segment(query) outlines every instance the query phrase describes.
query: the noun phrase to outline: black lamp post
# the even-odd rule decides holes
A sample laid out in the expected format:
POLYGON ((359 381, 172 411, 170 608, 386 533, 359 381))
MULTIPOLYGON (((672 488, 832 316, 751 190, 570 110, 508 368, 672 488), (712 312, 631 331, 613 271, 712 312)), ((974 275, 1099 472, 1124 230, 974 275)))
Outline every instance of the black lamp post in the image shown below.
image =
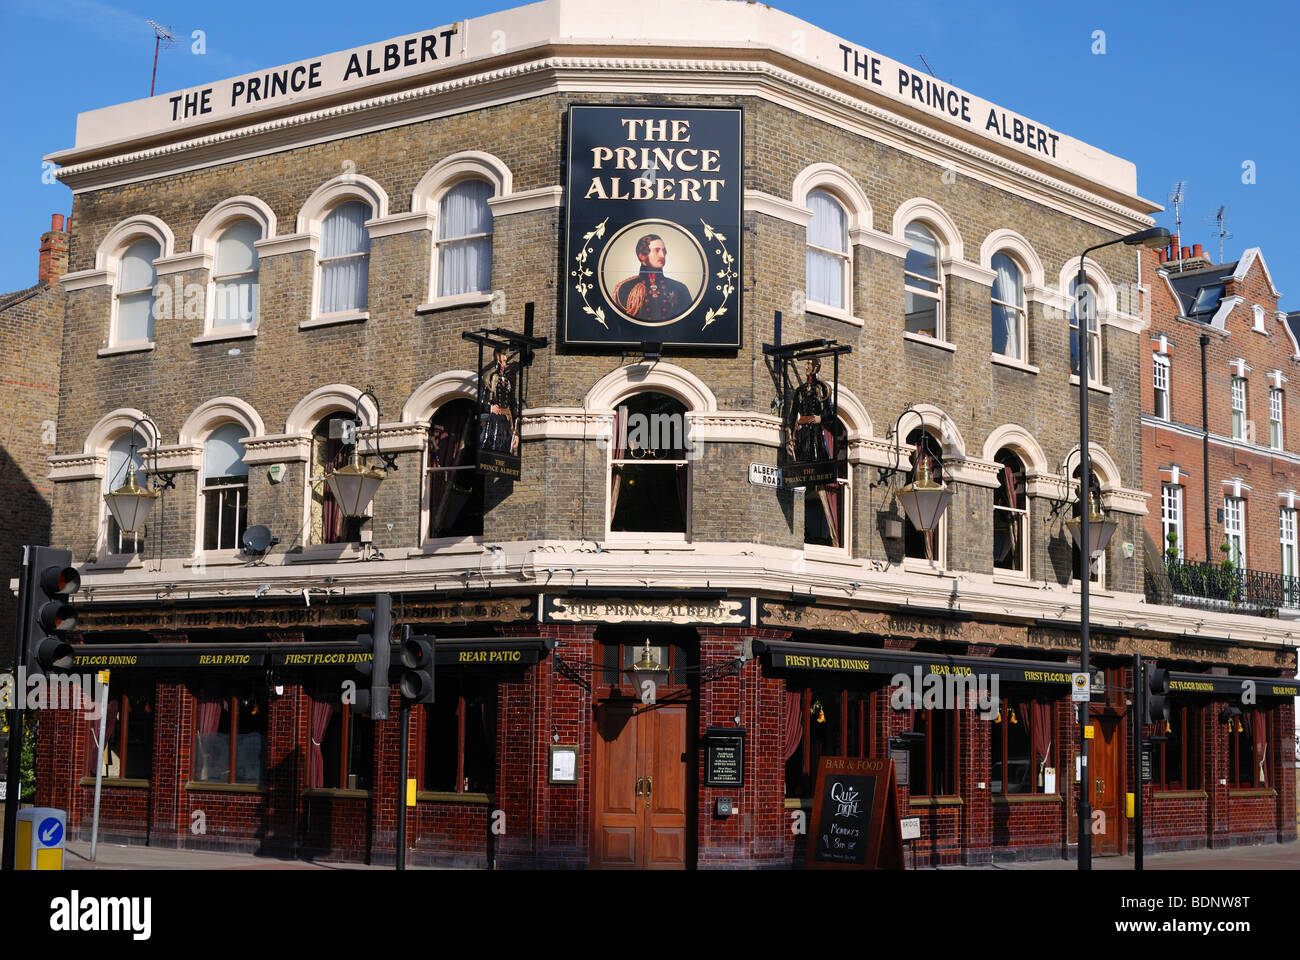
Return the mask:
MULTIPOLYGON (((1090 616, 1090 579, 1092 556, 1085 551, 1093 545, 1090 486, 1091 473, 1088 424, 1089 357, 1088 348, 1090 333, 1088 325, 1085 262, 1089 253, 1114 244, 1159 248, 1168 245, 1170 231, 1161 227, 1154 227, 1087 248, 1080 257, 1075 296, 1079 343, 1079 404, 1081 475, 1081 494, 1080 515, 1076 540, 1079 545, 1081 558, 1080 566, 1081 670, 1085 675, 1089 673, 1090 616)), ((1078 811, 1078 870, 1091 871, 1091 796, 1089 768, 1090 742, 1085 733, 1090 721, 1090 703, 1081 705, 1079 720, 1082 753, 1080 801, 1078 811)))

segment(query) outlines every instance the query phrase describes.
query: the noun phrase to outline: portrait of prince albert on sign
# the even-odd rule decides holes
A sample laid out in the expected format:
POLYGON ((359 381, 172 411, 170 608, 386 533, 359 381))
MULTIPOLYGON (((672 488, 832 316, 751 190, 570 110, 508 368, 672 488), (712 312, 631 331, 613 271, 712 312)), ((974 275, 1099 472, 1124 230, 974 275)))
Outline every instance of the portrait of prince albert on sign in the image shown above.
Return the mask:
POLYGON ((662 323, 677 318, 691 307, 694 298, 686 285, 664 274, 668 253, 666 243, 660 235, 649 233, 640 237, 634 250, 641 265, 638 273, 619 282, 614 289, 613 298, 619 308, 634 320, 650 323, 662 323))

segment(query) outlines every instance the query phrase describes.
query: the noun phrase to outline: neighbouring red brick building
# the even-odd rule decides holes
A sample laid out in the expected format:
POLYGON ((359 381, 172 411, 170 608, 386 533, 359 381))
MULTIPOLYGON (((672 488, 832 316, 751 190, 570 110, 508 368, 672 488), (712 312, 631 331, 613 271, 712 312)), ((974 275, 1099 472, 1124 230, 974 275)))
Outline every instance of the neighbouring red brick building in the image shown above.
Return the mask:
POLYGON ((1077 850, 1080 740, 1069 691, 1079 656, 1081 571, 1091 585, 1094 851, 1121 854, 1132 844, 1123 798, 1138 776, 1129 670, 1136 653, 1173 666, 1209 759, 1181 789, 1207 816, 1177 821, 1177 844, 1293 840, 1294 772, 1278 748, 1293 716, 1295 651, 1263 618, 1147 602, 1139 386, 1149 332, 1124 292, 1139 283, 1139 261, 1127 246, 1105 246, 1085 263, 1094 315, 1070 321, 1081 252, 1149 227, 1156 206, 1137 194, 1134 166, 759 3, 549 1, 78 117, 77 144, 53 156, 76 199, 55 488, 54 544, 71 550, 82 573, 77 668, 113 670, 106 743, 80 716, 62 715, 41 740, 41 803, 68 809, 71 833, 88 831, 96 770, 104 775, 103 833, 150 844, 255 849, 386 863, 397 855, 399 722, 364 718, 341 693, 357 681, 359 612, 390 593, 397 622, 436 636, 436 699, 410 713, 410 860, 494 867, 703 868, 803 866, 818 761, 831 756, 894 760, 902 816, 919 820, 918 866, 1071 855, 1077 850), (1081 564, 1067 525, 1078 508, 1078 378, 1091 395, 1092 491, 1116 530, 1100 558, 1081 564), (344 472, 350 427, 367 462, 393 461, 365 510, 346 516, 325 481, 344 472), (516 411, 503 373, 464 336, 541 335, 516 411), (135 465, 150 485, 170 475, 145 526, 126 532, 103 506, 135 465), (1243 678, 1258 683, 1264 724, 1228 738, 1213 724, 1243 678), (945 486, 947 510, 924 532, 903 516, 898 495, 930 474, 945 486), (980 681, 939 703, 897 700, 898 676, 980 681), (822 361, 788 377, 779 350, 800 343, 822 361), (1210 789, 1232 761, 1236 778, 1261 776, 1241 798, 1210 789), (657 441, 628 429, 631 421, 671 425, 657 441), (1079 370, 1081 332, 1095 361, 1079 370))

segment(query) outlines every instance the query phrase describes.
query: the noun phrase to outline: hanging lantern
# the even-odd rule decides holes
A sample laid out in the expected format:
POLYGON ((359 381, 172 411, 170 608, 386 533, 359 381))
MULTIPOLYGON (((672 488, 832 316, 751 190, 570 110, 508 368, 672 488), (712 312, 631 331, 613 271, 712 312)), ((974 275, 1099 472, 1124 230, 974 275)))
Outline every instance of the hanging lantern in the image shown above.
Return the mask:
POLYGON ((927 533, 937 528, 941 518, 951 500, 951 494, 946 485, 934 482, 931 477, 928 457, 921 455, 916 480, 895 492, 894 496, 902 506, 908 519, 916 530, 927 533))
MULTIPOLYGON (((1117 527, 1116 522, 1109 520, 1099 508, 1094 497, 1089 496, 1089 532, 1090 548, 1087 553, 1090 560, 1103 553, 1117 527)), ((1081 518, 1074 518, 1065 523, 1076 548, 1082 549, 1080 542, 1082 522, 1081 518)))
POLYGON ((137 484, 135 468, 133 464, 128 467, 127 479, 121 487, 103 496, 107 507, 123 534, 131 535, 144 526, 151 511, 160 494, 158 490, 141 487, 137 484))
POLYGON ((351 518, 364 517, 374 495, 385 477, 384 472, 361 465, 359 449, 354 444, 349 464, 328 474, 325 479, 331 493, 345 516, 351 518))
POLYGON ((657 648, 652 648, 648 637, 638 660, 632 664, 630 670, 633 674, 635 683, 638 690, 646 690, 645 684, 648 682, 656 686, 661 682, 661 677, 667 674, 668 670, 661 662, 657 648))

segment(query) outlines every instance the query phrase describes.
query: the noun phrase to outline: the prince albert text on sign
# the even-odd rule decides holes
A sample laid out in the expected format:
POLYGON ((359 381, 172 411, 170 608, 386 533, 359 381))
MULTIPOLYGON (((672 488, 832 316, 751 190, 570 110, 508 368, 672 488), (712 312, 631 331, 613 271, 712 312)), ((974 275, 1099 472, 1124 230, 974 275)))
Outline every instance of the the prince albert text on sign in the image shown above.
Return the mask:
POLYGON ((622 107, 574 106, 569 111, 568 198, 564 338, 566 345, 587 348, 639 348, 644 342, 674 347, 738 349, 742 344, 741 303, 742 232, 742 114, 738 108, 622 107))

